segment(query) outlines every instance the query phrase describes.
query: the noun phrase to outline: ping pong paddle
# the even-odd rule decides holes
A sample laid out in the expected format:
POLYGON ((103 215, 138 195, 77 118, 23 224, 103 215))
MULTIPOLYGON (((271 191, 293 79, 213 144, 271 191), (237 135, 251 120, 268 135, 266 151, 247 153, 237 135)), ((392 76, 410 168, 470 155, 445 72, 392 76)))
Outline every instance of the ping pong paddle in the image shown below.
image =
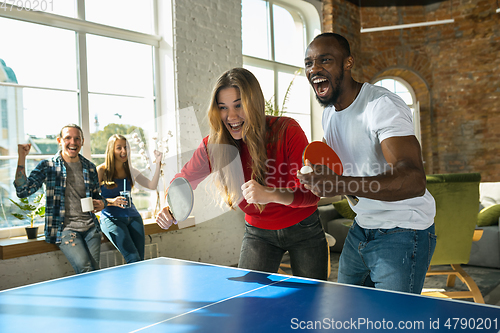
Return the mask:
POLYGON ((169 208, 169 211, 173 218, 178 222, 186 220, 191 212, 193 207, 194 201, 194 197, 192 188, 188 180, 182 177, 176 177, 171 183, 168 190, 167 196, 167 200, 169 208))
MULTIPOLYGON (((314 165, 318 164, 327 166, 331 170, 338 175, 342 175, 343 171, 343 167, 342 163, 340 159, 333 149, 325 143, 321 141, 313 141, 304 149, 303 156, 303 160, 304 166, 307 159, 314 165)), ((355 206, 359 200, 355 197, 346 195, 347 200, 351 203, 351 205, 355 206)))

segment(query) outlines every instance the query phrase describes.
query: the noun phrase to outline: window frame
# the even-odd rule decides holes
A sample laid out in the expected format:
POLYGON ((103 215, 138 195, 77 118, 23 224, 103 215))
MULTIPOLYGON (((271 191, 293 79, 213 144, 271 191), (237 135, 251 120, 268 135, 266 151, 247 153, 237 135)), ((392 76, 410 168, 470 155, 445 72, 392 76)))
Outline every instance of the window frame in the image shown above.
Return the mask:
MULTIPOLYGON (((321 33, 321 24, 320 15, 317 8, 312 4, 307 1, 287 0, 264 0, 267 4, 267 10, 270 39, 269 41, 270 45, 271 60, 256 57, 243 54, 243 65, 258 67, 268 70, 272 70, 274 75, 274 87, 273 96, 279 96, 279 83, 278 78, 279 72, 295 75, 299 69, 301 76, 305 77, 304 66, 297 66, 276 61, 275 58, 275 51, 273 17, 273 5, 277 5, 289 11, 294 18, 296 14, 302 20, 304 29, 304 53, 308 44, 317 35, 321 33)), ((305 130, 306 133, 310 131, 311 135, 310 140, 322 140, 318 134, 321 127, 321 116, 316 116, 322 114, 322 108, 316 100, 314 92, 311 89, 309 93, 310 97, 310 105, 309 112, 303 113, 310 116, 310 128, 305 130)), ((279 108, 281 103, 277 98, 273 98, 274 108, 279 108)), ((294 113, 285 111, 285 115, 293 116, 294 113)))
MULTIPOLYGON (((153 77, 155 105, 155 116, 161 115, 161 104, 159 101, 161 91, 157 65, 159 62, 159 54, 158 50, 160 45, 161 36, 154 34, 147 34, 109 26, 93 22, 85 21, 85 0, 77 0, 77 18, 68 17, 44 12, 38 12, 23 10, 19 7, 13 6, 13 9, 9 11, 0 11, 0 17, 53 27, 67 30, 75 32, 76 39, 77 55, 78 89, 74 90, 60 89, 55 89, 48 87, 16 84, 14 83, 4 83, 0 82, 1 86, 12 86, 18 88, 28 88, 43 89, 76 92, 78 96, 79 108, 79 123, 86 138, 90 138, 90 117, 88 91, 86 43, 86 35, 90 34, 153 46, 153 69, 154 73, 153 77)), ((89 159, 91 158, 90 145, 84 145, 82 148, 82 155, 89 159)), ((154 26, 156 32, 157 30, 157 17, 158 13, 156 9, 154 15, 154 26)), ((153 0, 155 9, 157 8, 157 0, 153 0)))
POLYGON ((380 81, 388 79, 396 81, 403 85, 408 91, 412 98, 412 105, 406 104, 412 111, 412 117, 415 135, 420 143, 421 141, 421 135, 420 112, 420 105, 413 88, 407 81, 399 77, 395 76, 381 76, 372 81, 373 86, 380 81))
MULTIPOLYGON (((160 43, 163 37, 158 34, 158 19, 159 13, 157 0, 152 0, 153 6, 153 24, 154 34, 148 34, 105 25, 85 20, 85 0, 76 0, 76 18, 44 12, 30 11, 14 5, 7 10, 0 10, 0 17, 30 23, 71 31, 75 33, 77 82, 77 89, 62 89, 45 86, 29 85, 14 83, 0 82, 0 86, 12 87, 21 89, 26 88, 77 93, 78 105, 78 123, 82 128, 85 139, 90 143, 91 131, 91 126, 89 104, 89 96, 87 72, 87 34, 96 35, 151 46, 152 52, 154 119, 159 119, 162 114, 162 108, 160 70, 160 43)), ((24 235, 24 226, 0 228, 0 239, 24 235)), ((91 154, 91 144, 82 145, 81 154, 89 159, 100 156, 91 154)), ((53 157, 45 155, 32 155, 26 159, 44 159, 53 157)), ((17 155, 0 156, 0 160, 17 160, 17 155)), ((162 128, 162 122, 155 122, 155 130, 161 134, 162 128)), ((123 95, 127 97, 139 97, 130 95, 123 95)))

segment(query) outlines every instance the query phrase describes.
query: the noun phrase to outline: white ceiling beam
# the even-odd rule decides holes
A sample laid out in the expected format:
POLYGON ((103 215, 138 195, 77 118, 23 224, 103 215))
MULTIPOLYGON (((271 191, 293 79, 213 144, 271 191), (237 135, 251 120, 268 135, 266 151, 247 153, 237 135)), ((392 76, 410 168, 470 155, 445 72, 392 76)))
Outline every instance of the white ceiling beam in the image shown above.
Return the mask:
POLYGON ((454 23, 454 19, 449 19, 445 20, 441 20, 426 22, 414 23, 389 26, 385 26, 370 28, 361 28, 360 32, 365 33, 383 31, 391 30, 404 29, 418 27, 430 26, 437 25, 454 23))

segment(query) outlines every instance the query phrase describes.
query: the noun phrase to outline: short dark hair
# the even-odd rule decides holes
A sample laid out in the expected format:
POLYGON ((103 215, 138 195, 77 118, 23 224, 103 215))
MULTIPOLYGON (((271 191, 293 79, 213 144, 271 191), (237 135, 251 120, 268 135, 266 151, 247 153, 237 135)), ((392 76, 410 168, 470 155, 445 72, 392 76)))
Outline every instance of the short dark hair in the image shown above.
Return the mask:
POLYGON ((62 138, 62 131, 66 128, 75 128, 79 130, 83 141, 84 138, 83 131, 79 125, 73 124, 68 124, 64 126, 61 129, 58 137, 61 138, 62 138))
POLYGON ((344 52, 344 57, 352 56, 351 55, 350 47, 349 43, 345 37, 336 33, 331 32, 328 32, 317 35, 314 39, 315 40, 321 38, 327 37, 328 38, 335 38, 344 52))

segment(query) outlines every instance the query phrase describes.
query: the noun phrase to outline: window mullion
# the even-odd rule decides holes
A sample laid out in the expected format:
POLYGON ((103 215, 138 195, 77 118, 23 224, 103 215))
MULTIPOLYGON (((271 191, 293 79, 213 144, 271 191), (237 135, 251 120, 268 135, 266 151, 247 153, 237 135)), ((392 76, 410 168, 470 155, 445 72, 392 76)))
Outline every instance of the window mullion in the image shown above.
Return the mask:
POLYGON ((83 20, 85 20, 85 0, 77 0, 77 15, 78 19, 83 20))
POLYGON ((272 1, 268 1, 268 9, 269 21, 268 19, 269 25, 269 34, 270 42, 271 60, 275 62, 275 52, 274 33, 274 24, 273 9, 273 5, 272 1))
POLYGON ((76 32, 78 65, 77 71, 79 90, 80 92, 78 96, 79 104, 79 114, 80 122, 83 132, 85 138, 87 138, 89 144, 82 146, 82 152, 85 157, 89 159, 91 158, 90 138, 90 127, 89 106, 88 85, 86 39, 86 34, 76 32))
MULTIPOLYGON (((154 88, 153 86, 154 104, 154 113, 155 119, 160 119, 160 116, 162 116, 161 105, 161 91, 160 68, 160 52, 159 47, 153 45, 152 49, 153 65, 153 80, 154 88)), ((153 29, 154 34, 158 34, 159 30, 158 4, 158 0, 153 0, 154 13, 153 18, 153 29)), ((163 130, 163 123, 155 121, 155 130, 160 133, 161 137, 164 137, 163 130)))
MULTIPOLYGON (((153 64, 153 75, 154 85, 153 89, 154 101, 154 113, 155 119, 159 119, 163 115, 161 109, 161 89, 160 70, 159 65, 160 61, 160 55, 159 48, 153 46, 152 50, 153 64)), ((160 133, 163 138, 164 134, 163 123, 155 121, 155 130, 160 133)))
POLYGON ((270 44, 271 56, 271 60, 273 63, 274 83, 275 81, 274 88, 274 108, 277 109, 279 108, 278 99, 279 86, 278 77, 278 72, 276 67, 274 63, 276 61, 275 56, 275 51, 274 28, 274 22, 273 5, 273 1, 268 1, 269 24, 270 44))
MULTIPOLYGON (((73 31, 90 33, 101 36, 135 42, 140 44, 144 44, 158 46, 161 39, 161 36, 154 35, 115 27, 97 23, 89 22, 79 18, 73 18, 49 13, 23 10, 7 11, 0 10, 0 17, 4 17, 26 22, 44 25, 73 31)), ((81 11, 77 6, 78 14, 79 16, 81 11)))
MULTIPOLYGON (((90 130, 89 103, 88 92, 88 83, 87 60, 86 37, 86 33, 80 32, 75 32, 77 45, 77 57, 78 61, 77 66, 77 72, 79 91, 78 97, 80 125, 83 131, 84 138, 87 138, 89 144, 82 146, 82 153, 86 158, 91 159, 90 130)), ((85 0, 77 0, 77 17, 82 20, 85 20, 85 0)))

